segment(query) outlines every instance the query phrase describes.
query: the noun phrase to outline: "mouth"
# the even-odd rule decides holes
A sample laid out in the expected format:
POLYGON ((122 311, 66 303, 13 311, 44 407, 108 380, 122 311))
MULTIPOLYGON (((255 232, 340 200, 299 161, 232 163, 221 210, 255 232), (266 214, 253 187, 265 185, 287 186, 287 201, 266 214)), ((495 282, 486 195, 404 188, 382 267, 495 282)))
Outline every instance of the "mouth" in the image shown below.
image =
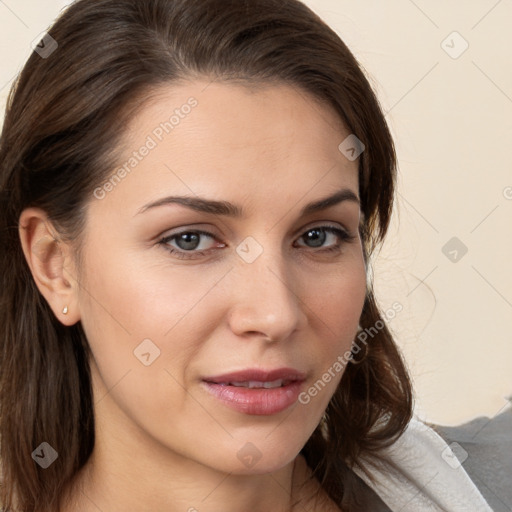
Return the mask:
POLYGON ((269 371, 255 370, 246 370, 214 377, 204 378, 202 382, 205 389, 219 401, 230 408, 246 414, 261 415, 271 415, 276 414, 292 406, 297 400, 303 383, 305 379, 305 374, 293 369, 283 368, 269 371))
POLYGON ((278 379, 273 381, 242 381, 224 382, 214 383, 223 386, 227 386, 242 387, 252 389, 273 389, 283 387, 289 385, 293 380, 278 379))

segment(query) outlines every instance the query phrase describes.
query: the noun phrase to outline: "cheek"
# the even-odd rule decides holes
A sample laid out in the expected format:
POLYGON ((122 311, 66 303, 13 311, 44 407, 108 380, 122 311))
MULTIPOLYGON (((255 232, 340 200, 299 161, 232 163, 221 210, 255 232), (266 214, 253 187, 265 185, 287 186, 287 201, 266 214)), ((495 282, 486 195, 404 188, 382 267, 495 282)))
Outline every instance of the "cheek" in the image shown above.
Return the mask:
MULTIPOLYGON (((116 252, 107 248, 101 252, 101 261, 97 258, 97 253, 91 248, 90 255, 87 259, 86 283, 81 295, 81 304, 83 308, 82 323, 88 325, 92 340, 101 340, 101 344, 133 349, 145 339, 150 339, 162 350, 167 347, 175 347, 181 340, 175 335, 188 323, 188 318, 194 315, 194 309, 215 285, 221 276, 221 272, 195 272, 178 267, 172 272, 161 262, 155 265, 146 261, 128 251, 116 252)), ((190 338, 181 344, 188 346, 192 340, 190 338)))
POLYGON ((335 273, 324 279, 310 280, 305 286, 305 290, 317 290, 317 293, 308 293, 305 297, 304 302, 307 307, 309 319, 309 325, 315 341, 304 348, 308 358, 315 363, 315 375, 299 401, 304 404, 311 404, 321 409, 325 408, 341 379, 350 358, 350 351, 355 338, 366 295, 366 271, 361 253, 360 259, 355 256, 351 259, 335 273))
POLYGON ((212 330, 211 317, 217 313, 215 302, 207 294, 222 276, 222 272, 201 273, 201 278, 191 279, 191 273, 180 269, 171 273, 165 269, 135 264, 129 258, 111 257, 96 261, 91 250, 81 302, 83 327, 90 345, 96 369, 94 373, 96 397, 107 418, 116 407, 125 413, 123 417, 138 425, 142 431, 151 432, 155 438, 169 436, 172 429, 174 437, 182 418, 186 425, 180 430, 189 432, 191 418, 197 418, 196 424, 204 423, 205 410, 187 394, 186 386, 188 369, 212 330))
POLYGON ((323 346, 331 356, 336 353, 350 346, 356 333, 363 308, 366 294, 366 271, 362 255, 356 250, 353 255, 340 265, 338 269, 325 275, 310 276, 304 284, 304 300, 312 328, 324 342, 323 346))
POLYGON ((98 371, 96 378, 101 396, 108 392, 131 419, 155 418, 162 415, 164 410, 182 411, 190 406, 184 389, 191 366, 218 322, 221 299, 216 293, 215 286, 225 273, 225 268, 213 269, 208 272, 176 265, 174 269, 161 260, 156 264, 127 251, 115 251, 115 244, 109 245, 103 239, 101 252, 90 243, 86 262, 84 286, 81 296, 82 322, 98 371))

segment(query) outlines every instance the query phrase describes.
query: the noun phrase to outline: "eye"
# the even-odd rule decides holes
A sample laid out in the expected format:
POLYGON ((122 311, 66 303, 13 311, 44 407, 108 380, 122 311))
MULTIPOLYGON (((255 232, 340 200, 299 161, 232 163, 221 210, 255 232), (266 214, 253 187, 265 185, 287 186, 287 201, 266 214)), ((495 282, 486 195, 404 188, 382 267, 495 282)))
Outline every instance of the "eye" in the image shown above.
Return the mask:
POLYGON ((313 244, 307 246, 314 248, 323 247, 330 235, 334 240, 334 245, 330 245, 326 248, 317 252, 326 252, 339 250, 344 243, 348 243, 354 241, 357 237, 351 234, 345 230, 338 227, 325 225, 327 226, 319 226, 308 229, 298 240, 304 239, 308 243, 313 244))
MULTIPOLYGON (((200 258, 208 254, 212 249, 212 245, 207 243, 202 243, 202 239, 218 240, 213 234, 202 230, 189 230, 166 236, 160 239, 158 244, 163 246, 169 252, 180 259, 193 259, 200 258), (171 245, 172 242, 177 245, 171 245)), ((333 251, 339 251, 344 244, 354 241, 358 236, 353 235, 341 228, 334 226, 325 225, 311 228, 306 231, 298 240, 304 239, 309 245, 305 248, 312 248, 314 253, 323 253, 333 251), (325 243, 329 238, 329 236, 334 239, 334 243, 323 249, 317 250, 318 247, 323 247, 325 243)), ((226 247, 226 244, 218 242, 217 247, 226 247)))
MULTIPOLYGON (((188 230, 161 238, 159 244, 163 245, 170 253, 181 259, 190 259, 204 256, 210 248, 204 246, 201 250, 197 250, 201 245, 201 238, 208 238, 212 240, 216 240, 215 236, 211 233, 201 230, 188 230), (169 244, 174 241, 178 247, 174 247, 169 244)), ((224 247, 225 247, 225 244, 219 244, 224 247)))

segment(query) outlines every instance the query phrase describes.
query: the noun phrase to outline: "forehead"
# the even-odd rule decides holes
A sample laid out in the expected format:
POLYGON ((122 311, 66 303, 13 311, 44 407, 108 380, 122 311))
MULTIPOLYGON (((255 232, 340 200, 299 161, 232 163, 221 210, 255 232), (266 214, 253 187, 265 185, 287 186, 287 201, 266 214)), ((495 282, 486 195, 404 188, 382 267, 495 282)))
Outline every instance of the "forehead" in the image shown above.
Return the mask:
POLYGON ((357 161, 349 161, 339 149, 339 145, 349 134, 333 108, 294 86, 283 84, 243 85, 239 83, 196 81, 177 85, 167 85, 156 89, 126 128, 119 168, 124 167, 123 177, 112 188, 107 198, 110 202, 121 195, 125 201, 133 199, 142 204, 166 192, 178 192, 192 194, 244 196, 247 200, 264 196, 268 201, 289 196, 293 201, 317 187, 316 197, 322 197, 335 189, 350 185, 357 191, 357 161))

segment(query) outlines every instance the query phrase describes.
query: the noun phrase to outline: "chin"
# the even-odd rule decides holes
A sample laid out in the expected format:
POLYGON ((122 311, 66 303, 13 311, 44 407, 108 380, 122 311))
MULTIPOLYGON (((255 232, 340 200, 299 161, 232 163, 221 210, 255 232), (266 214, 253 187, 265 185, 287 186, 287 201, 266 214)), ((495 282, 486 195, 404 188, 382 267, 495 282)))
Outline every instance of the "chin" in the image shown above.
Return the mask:
POLYGON ((293 461, 306 443, 308 438, 303 435, 291 438, 290 433, 293 429, 287 428, 284 434, 273 437, 267 432, 263 433, 259 432, 253 435, 237 436, 237 440, 230 444, 235 448, 227 448, 223 458, 226 465, 225 471, 235 474, 244 475, 253 475, 273 473, 280 470, 293 461), (225 454, 234 451, 235 457, 226 457, 225 454))

